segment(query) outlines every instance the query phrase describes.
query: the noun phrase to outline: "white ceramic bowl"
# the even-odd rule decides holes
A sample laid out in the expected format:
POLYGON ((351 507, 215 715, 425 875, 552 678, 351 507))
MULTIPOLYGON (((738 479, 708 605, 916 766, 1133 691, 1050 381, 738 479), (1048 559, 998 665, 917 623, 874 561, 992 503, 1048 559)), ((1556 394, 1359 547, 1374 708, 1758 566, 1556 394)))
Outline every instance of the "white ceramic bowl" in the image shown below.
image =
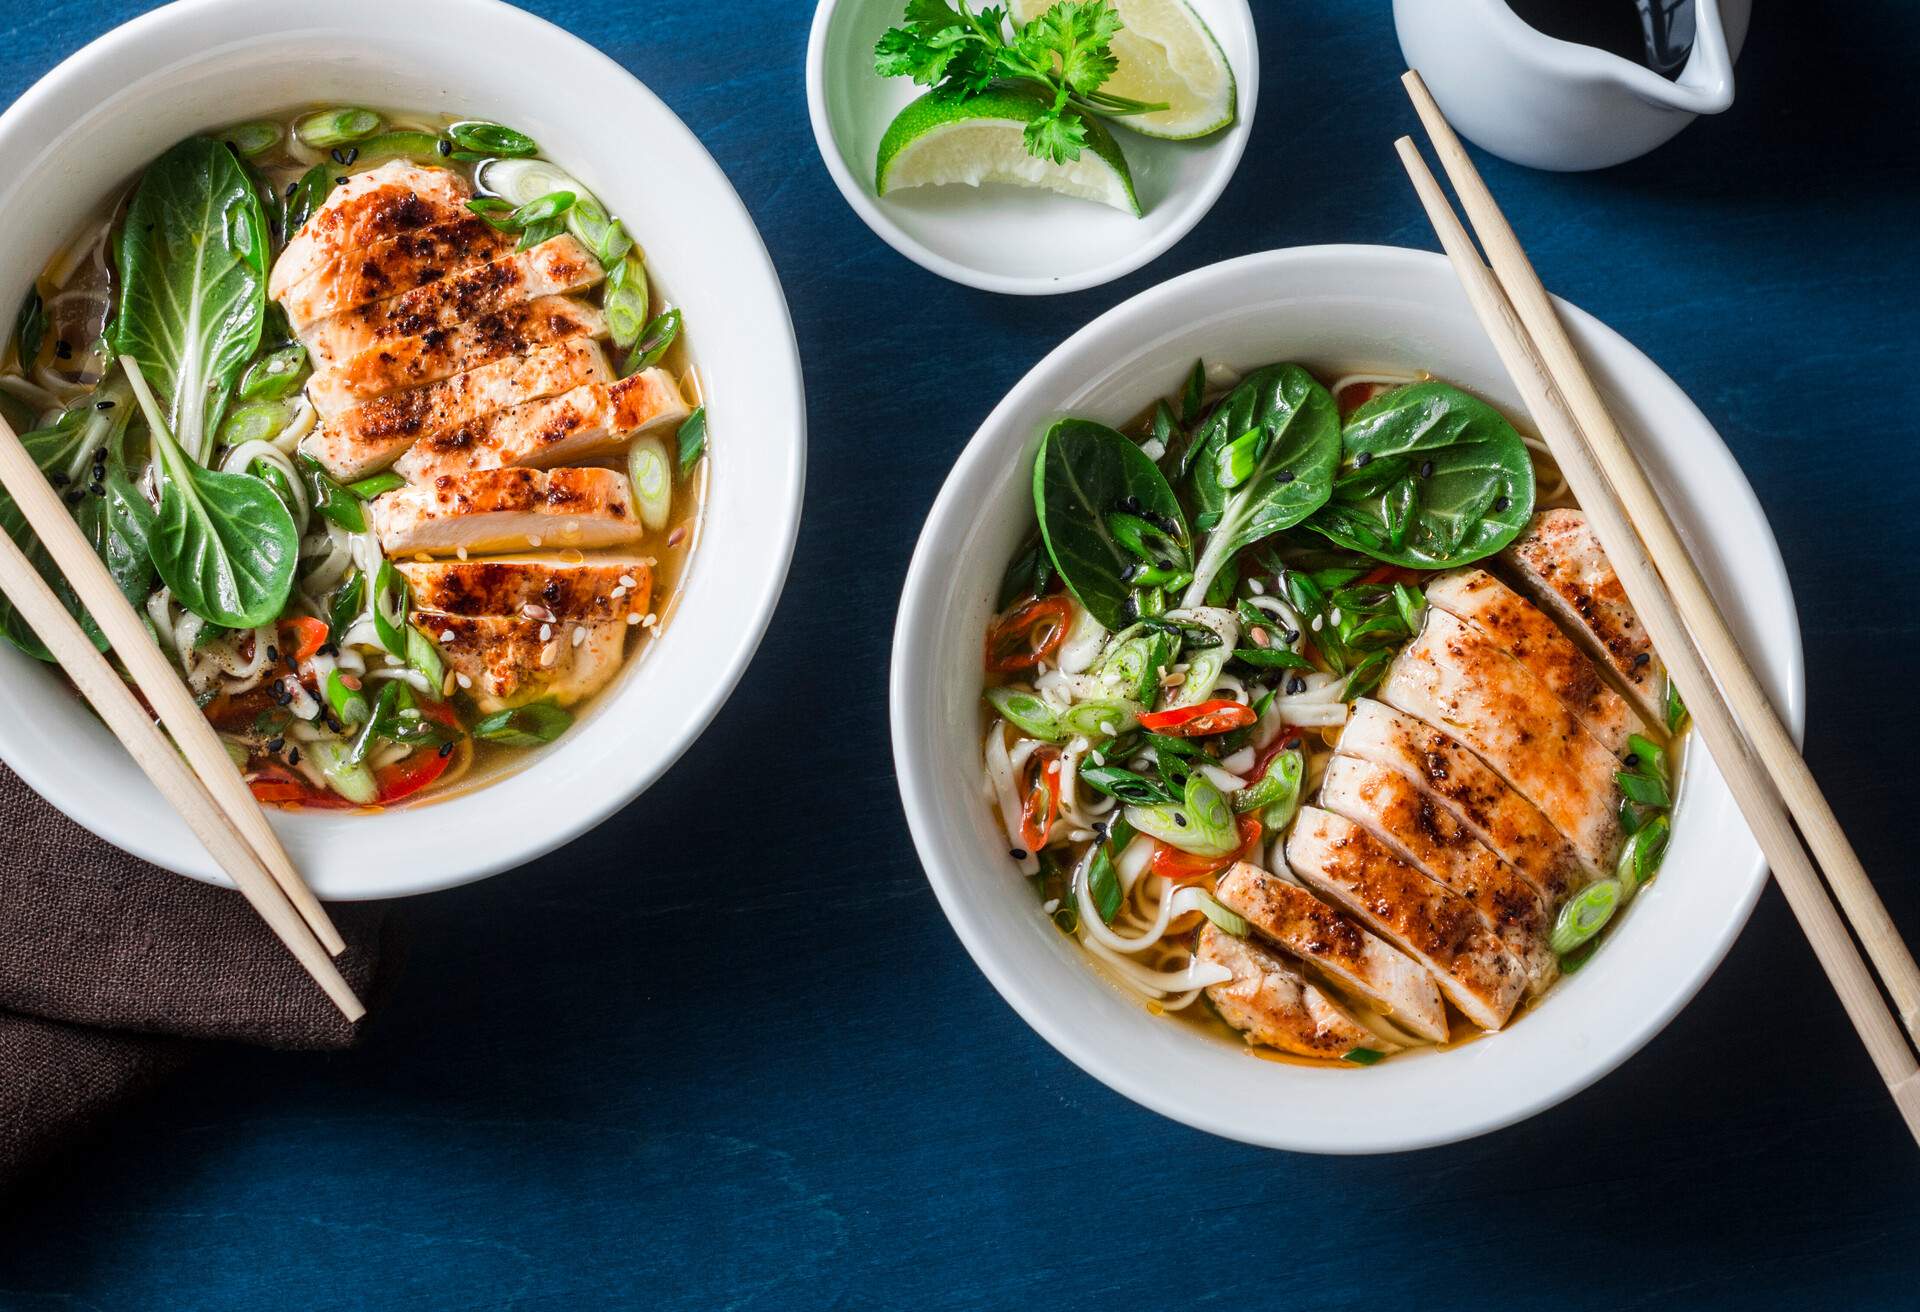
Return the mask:
MULTIPOLYGON (((663 639, 533 766, 463 797, 374 816, 276 814, 275 824, 310 883, 326 898, 383 897, 437 889, 513 867, 568 841, 630 801, 668 768, 715 715, 758 645, 786 574, 798 521, 805 459, 804 404, 798 355, 779 281, 751 220, 717 165, 669 109, 613 61, 549 23, 492 0, 332 0, 325 6, 262 5, 255 0, 188 0, 139 17, 79 51, 33 87, 0 118, 0 305, 17 305, 32 277, 85 216, 178 138, 304 103, 355 103, 495 118, 527 131, 629 223, 665 290, 685 309, 690 346, 709 399, 712 477, 706 522, 677 615, 663 639)), ((103 727, 48 669, 8 648, 0 657, 0 755, 35 789, 91 830, 145 859, 198 878, 224 883, 210 859, 103 727)))
POLYGON ((1063 293, 1094 287, 1133 271, 1179 242, 1213 206, 1237 167, 1251 129, 1259 93, 1259 56, 1252 16, 1246 0, 1188 0, 1213 33, 1237 79, 1237 120, 1227 131, 1193 143, 1156 140, 1116 126, 1113 132, 1127 158, 1144 214, 1140 219, 1096 203, 1002 185, 921 187, 878 198, 874 191, 875 152, 886 128, 902 107, 926 90, 903 78, 881 80, 873 70, 875 40, 903 17, 903 0, 820 0, 811 29, 806 74, 809 111, 817 145, 836 186, 859 217, 896 251, 942 277, 984 290, 1029 295, 1063 293))
MULTIPOLYGON (((1602 952, 1509 1030, 1455 1050, 1413 1052, 1367 1070, 1312 1069, 1254 1059, 1239 1044, 1150 1013, 1098 973, 1082 949, 1051 926, 1011 862, 980 783, 980 638, 1005 564, 1033 523, 1029 469, 1042 430, 1067 412, 1121 423, 1175 388, 1196 357, 1244 368, 1281 359, 1319 367, 1386 366, 1429 369, 1521 414, 1520 404, 1442 256, 1394 248, 1334 246, 1268 252, 1204 268, 1136 296, 1095 321, 1043 359, 994 411, 964 451, 931 512, 906 579, 891 670, 894 754, 907 817, 931 883, 960 938, 1000 993, 1044 1038, 1093 1076, 1149 1108, 1213 1133, 1257 1144, 1316 1152, 1379 1152, 1446 1143, 1503 1126, 1550 1106, 1604 1075, 1659 1030, 1700 987, 1740 930, 1765 881, 1763 862, 1713 762, 1697 744, 1687 754, 1673 836, 1661 876, 1612 930, 1602 952)), ((1570 327, 1634 445, 1643 457, 1790 723, 1800 724, 1804 702, 1800 637, 1785 572, 1763 514, 1730 454, 1698 410, 1651 361, 1593 318, 1563 305, 1570 327)))

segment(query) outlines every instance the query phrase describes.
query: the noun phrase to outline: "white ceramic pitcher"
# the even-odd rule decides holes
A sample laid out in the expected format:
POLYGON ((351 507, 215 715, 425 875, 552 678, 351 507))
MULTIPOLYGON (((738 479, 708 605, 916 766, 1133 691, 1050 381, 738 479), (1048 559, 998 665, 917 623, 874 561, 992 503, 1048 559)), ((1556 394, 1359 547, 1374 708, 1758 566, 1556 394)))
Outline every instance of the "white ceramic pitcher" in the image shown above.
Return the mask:
POLYGON ((1524 22, 1504 0, 1395 0, 1394 13, 1402 51, 1409 67, 1419 71, 1456 130, 1485 149, 1514 162, 1554 170, 1597 169, 1632 159, 1667 141, 1700 114, 1720 113, 1732 104, 1734 93, 1733 65, 1747 32, 1752 0, 1695 0, 1695 40, 1679 79, 1670 82, 1643 65, 1602 50, 1549 37, 1524 22))

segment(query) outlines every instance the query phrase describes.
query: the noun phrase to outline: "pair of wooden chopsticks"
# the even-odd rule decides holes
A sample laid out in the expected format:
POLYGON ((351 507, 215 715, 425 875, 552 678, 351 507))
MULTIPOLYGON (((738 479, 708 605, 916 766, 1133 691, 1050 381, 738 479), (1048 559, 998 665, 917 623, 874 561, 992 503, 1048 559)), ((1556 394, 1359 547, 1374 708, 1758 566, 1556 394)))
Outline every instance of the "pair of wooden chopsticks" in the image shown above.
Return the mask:
POLYGON ((1395 145, 1469 299, 1619 576, 1756 837, 1786 898, 1916 1140, 1920 1142, 1920 1064, 1890 1012, 1801 841, 1803 836, 1895 1004, 1908 1033, 1920 1039, 1920 972, 1795 745, 1749 665, 1646 474, 1614 422, 1524 250, 1416 71, 1402 79, 1487 258, 1481 256, 1410 137, 1395 145))
POLYGON ((15 542, 0 532, 0 588, 167 800, 177 810, 254 909, 349 1021, 359 1020, 365 1010, 332 960, 346 946, 321 905, 301 878, 230 757, 181 678, 155 644, 52 487, 10 427, 0 419, 0 481, 165 726, 164 735, 15 542))

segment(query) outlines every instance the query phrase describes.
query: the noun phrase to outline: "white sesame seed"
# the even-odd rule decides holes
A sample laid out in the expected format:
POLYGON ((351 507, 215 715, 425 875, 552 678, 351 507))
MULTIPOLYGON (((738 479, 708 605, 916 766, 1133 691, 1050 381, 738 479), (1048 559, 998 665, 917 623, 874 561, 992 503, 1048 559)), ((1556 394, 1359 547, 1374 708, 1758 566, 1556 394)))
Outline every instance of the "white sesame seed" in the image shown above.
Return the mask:
POLYGON ((1256 579, 1252 579, 1248 581, 1249 591, 1255 596, 1259 596, 1264 595, 1265 589, 1260 580, 1256 579))
POLYGON ((640 560, 640 563, 645 566, 651 568, 657 564, 657 560, 653 557, 645 557, 640 560))
POLYGON ((571 641, 573 646, 578 647, 583 643, 587 635, 586 629, 582 626, 575 626, 572 633, 571 641))
POLYGON ((618 579, 619 584, 624 588, 630 589, 637 586, 635 579, 631 575, 623 574, 618 579))
POLYGON ((442 642, 450 643, 454 641, 456 636, 454 631, 449 628, 442 631, 440 638, 442 642))
POLYGON ((1321 615, 1315 615, 1312 620, 1310 625, 1310 629, 1315 632, 1319 632, 1323 626, 1323 621, 1321 615))
POLYGON ((459 687, 463 689, 468 689, 472 687, 472 682, 469 676, 462 672, 456 672, 454 678, 459 687))
POLYGON ((529 536, 529 545, 536 548, 542 546, 542 540, 540 536, 529 536))
POLYGON ((629 589, 627 585, 621 584, 613 589, 610 595, 611 599, 618 599, 626 595, 629 589))
POLYGON ((1095 750, 1089 753, 1090 758, 1097 764, 1103 765, 1107 762, 1103 752, 1095 750))
POLYGON ((642 617, 642 624, 651 629, 657 625, 657 616, 651 612, 642 617))
POLYGON ((580 527, 577 523, 571 522, 567 522, 561 526, 561 533, 564 538, 573 538, 579 536, 581 531, 580 527))
POLYGON ((550 667, 555 663, 558 653, 557 644, 549 642, 542 650, 540 662, 542 667, 550 667))
POLYGON ((1111 737, 1116 735, 1116 730, 1113 723, 1104 721, 1099 726, 1102 733, 1107 736, 1111 737))
POLYGON ((1336 625, 1341 624, 1343 616, 1342 610, 1337 607, 1330 612, 1330 622, 1336 625))
POLYGON ((468 558, 468 554, 467 550, 464 546, 456 547, 456 555, 458 559, 464 561, 468 558))
POLYGON ((416 552, 415 560, 420 563, 430 563, 432 558, 427 552, 416 552))
POLYGON ((631 626, 639 624, 642 618, 638 613, 629 613, 626 618, 627 624, 631 626))
POLYGON ((552 635, 552 627, 550 623, 543 623, 539 631, 539 637, 544 642, 550 639, 552 635))

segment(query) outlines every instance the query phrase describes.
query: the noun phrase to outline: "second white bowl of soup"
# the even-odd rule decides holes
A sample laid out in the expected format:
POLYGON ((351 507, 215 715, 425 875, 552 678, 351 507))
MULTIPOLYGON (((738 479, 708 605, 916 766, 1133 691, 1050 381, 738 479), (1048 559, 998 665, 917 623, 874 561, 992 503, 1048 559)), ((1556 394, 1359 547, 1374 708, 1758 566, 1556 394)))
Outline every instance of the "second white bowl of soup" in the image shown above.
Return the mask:
MULTIPOLYGON (((134 20, 71 57, 0 117, 1 213, 13 238, 0 265, 0 298, 27 303, 0 365, 1 405, 84 526, 99 522, 102 555, 218 728, 310 883, 325 897, 395 896, 473 879, 538 856, 604 818, 656 779, 713 717, 758 643, 787 570, 803 487, 804 409, 796 350, 776 274, 746 212, 712 160, 671 112, 614 62, 553 26, 493 0, 434 0, 404 7, 350 0, 302 19, 236 0, 194 0, 134 20)), ((0 755, 33 786, 89 828, 136 854, 194 877, 218 879, 212 863, 101 726, 11 623, 0 692, 0 755)))
MULTIPOLYGON (((1440 256, 1385 248, 1329 247, 1267 253, 1198 271, 1129 300, 1049 354, 992 414, 962 456, 930 516, 905 587, 891 677, 896 764, 917 847, 955 930, 998 989, 1051 1044, 1119 1092, 1190 1125, 1253 1143, 1317 1152, 1389 1151, 1450 1141, 1508 1124, 1574 1093, 1626 1058, 1689 999, 1737 934, 1765 879, 1761 859, 1710 757, 1670 727, 1665 685, 1518 406, 1518 400, 1440 256), (1667 831, 1663 863, 1633 861, 1667 831)), ((1783 710, 1797 723, 1804 697, 1794 609, 1771 533, 1723 443, 1669 379, 1616 335, 1569 306, 1570 325, 1738 624, 1755 636, 1783 710)))

